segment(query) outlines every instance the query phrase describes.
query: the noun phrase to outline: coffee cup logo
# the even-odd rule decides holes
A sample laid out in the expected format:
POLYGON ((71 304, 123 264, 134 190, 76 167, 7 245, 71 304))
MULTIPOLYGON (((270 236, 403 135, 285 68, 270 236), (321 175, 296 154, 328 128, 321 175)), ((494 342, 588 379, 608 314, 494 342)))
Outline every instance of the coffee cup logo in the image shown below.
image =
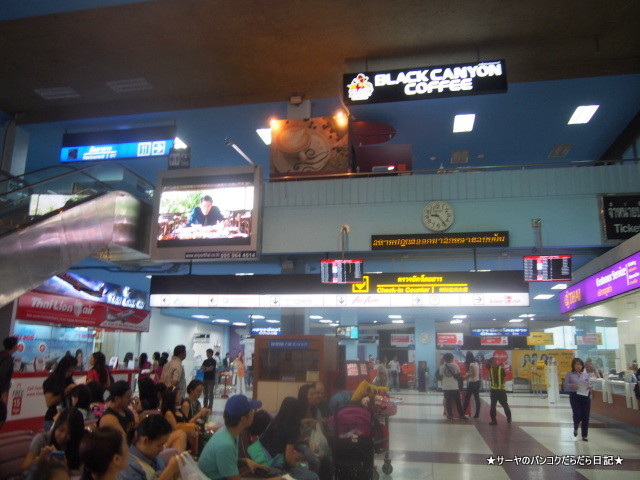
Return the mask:
POLYGON ((282 152, 286 154, 295 154, 306 149, 311 142, 311 134, 305 126, 301 125, 293 125, 284 129, 276 135, 275 140, 276 147, 282 152))

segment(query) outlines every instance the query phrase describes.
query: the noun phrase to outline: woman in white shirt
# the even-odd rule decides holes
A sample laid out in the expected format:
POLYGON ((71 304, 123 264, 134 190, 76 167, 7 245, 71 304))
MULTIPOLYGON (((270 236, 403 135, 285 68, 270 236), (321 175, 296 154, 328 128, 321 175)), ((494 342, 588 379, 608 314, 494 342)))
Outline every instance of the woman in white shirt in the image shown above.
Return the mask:
POLYGON ((476 406, 474 418, 478 418, 481 404, 480 399, 480 367, 475 358, 472 352, 468 351, 466 355, 465 362, 467 368, 467 372, 465 378, 467 381, 467 388, 466 397, 464 403, 463 411, 467 411, 472 394, 475 398, 475 402, 476 406))

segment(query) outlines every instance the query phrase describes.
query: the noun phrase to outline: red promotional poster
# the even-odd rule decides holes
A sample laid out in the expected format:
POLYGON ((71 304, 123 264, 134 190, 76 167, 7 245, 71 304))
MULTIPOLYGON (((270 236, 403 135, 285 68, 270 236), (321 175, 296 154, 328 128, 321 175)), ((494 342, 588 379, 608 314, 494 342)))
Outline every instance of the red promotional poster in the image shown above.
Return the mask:
POLYGON ((483 336, 485 337, 481 337, 481 345, 485 346, 486 345, 499 345, 504 346, 508 345, 508 337, 506 336, 483 336))
POLYGON ((463 333, 438 333, 437 336, 437 345, 463 345, 463 333))
POLYGON ((17 318, 23 320, 52 323, 75 327, 79 326, 143 332, 149 332, 149 311, 140 309, 131 308, 119 305, 114 305, 60 295, 42 292, 34 290, 19 298, 17 312, 17 318))

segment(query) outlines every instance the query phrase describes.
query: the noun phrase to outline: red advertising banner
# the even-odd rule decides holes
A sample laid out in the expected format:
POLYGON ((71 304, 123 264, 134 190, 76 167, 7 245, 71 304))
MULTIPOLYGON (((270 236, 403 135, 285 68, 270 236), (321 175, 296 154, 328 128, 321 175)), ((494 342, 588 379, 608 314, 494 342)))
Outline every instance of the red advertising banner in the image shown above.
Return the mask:
POLYGON ((504 346, 508 345, 508 337, 506 336, 485 336, 481 337, 481 345, 499 345, 504 346))
POLYGON ((52 323, 75 327, 80 326, 94 328, 104 328, 108 329, 145 332, 149 332, 149 311, 87 300, 37 291, 34 290, 25 294, 19 298, 17 310, 17 319, 29 321, 52 323))
POLYGON ((589 333, 582 336, 576 336, 576 343, 579 345, 602 345, 602 333, 589 333))
POLYGON ((391 338, 390 340, 391 346, 400 347, 408 347, 415 344, 415 334, 391 334, 391 338))
POLYGON ((463 333, 438 333, 437 336, 437 345, 463 345, 463 333))

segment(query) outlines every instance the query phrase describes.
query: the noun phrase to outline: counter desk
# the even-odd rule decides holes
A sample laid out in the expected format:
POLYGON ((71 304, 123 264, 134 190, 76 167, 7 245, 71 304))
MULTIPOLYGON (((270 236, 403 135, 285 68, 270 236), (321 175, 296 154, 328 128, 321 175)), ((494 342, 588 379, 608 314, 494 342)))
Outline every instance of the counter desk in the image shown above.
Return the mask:
POLYGON ((598 379, 591 379, 594 386, 592 393, 591 412, 605 416, 640 428, 640 412, 638 408, 638 403, 633 390, 634 384, 620 380, 598 379))
MULTIPOLYGON (((43 382, 51 374, 48 372, 31 372, 27 373, 14 373, 7 403, 8 414, 6 422, 1 432, 27 429, 38 432, 43 429, 44 416, 47 409, 43 392, 43 382)), ((111 372, 114 381, 125 380, 132 384, 140 370, 116 370, 111 372)), ((74 382, 78 384, 85 383, 87 371, 78 371, 73 374, 74 382)))

